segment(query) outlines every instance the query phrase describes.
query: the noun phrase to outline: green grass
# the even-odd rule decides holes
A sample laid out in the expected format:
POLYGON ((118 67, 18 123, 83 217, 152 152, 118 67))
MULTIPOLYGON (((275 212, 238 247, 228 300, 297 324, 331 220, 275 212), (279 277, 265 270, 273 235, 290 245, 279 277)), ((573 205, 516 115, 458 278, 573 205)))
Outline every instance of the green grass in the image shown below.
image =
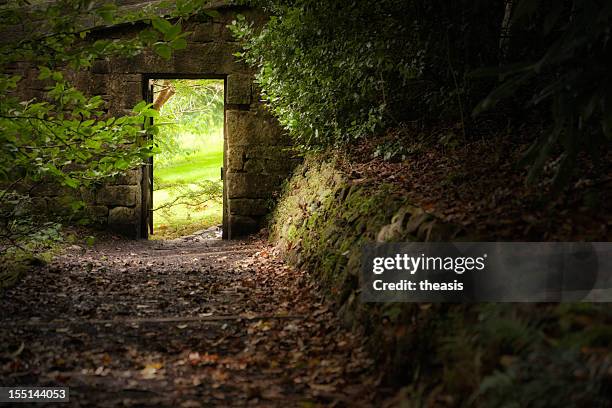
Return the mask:
MULTIPOLYGON (((151 239, 166 239, 190 234, 198 230, 221 224, 222 220, 222 200, 217 201, 211 201, 203 207, 194 208, 183 205, 178 205, 165 209, 154 211, 154 234, 151 239)), ((220 170, 223 160, 222 145, 218 150, 198 152, 185 156, 160 169, 154 169, 156 179, 162 183, 178 183, 187 185, 192 189, 197 188, 194 183, 204 180, 220 181, 220 170)), ((170 189, 154 190, 154 209, 176 198, 175 192, 170 189)))
MULTIPOLYGON (((198 230, 218 225, 222 222, 222 202, 221 197, 197 206, 183 204, 162 208, 165 204, 174 202, 177 197, 184 197, 186 188, 197 194, 189 199, 191 204, 207 196, 207 191, 197 184, 207 180, 220 183, 220 171, 223 161, 223 81, 199 80, 192 81, 174 80, 173 83, 176 93, 160 110, 158 142, 163 151, 154 160, 154 181, 153 208, 156 209, 153 216, 154 232, 152 239, 172 238, 193 233, 198 230), (176 187, 166 187, 169 183, 176 187)), ((206 187, 211 195, 211 186, 206 187)))
POLYGON ((207 179, 210 180, 220 180, 220 170, 223 160, 223 154, 222 145, 220 150, 212 151, 208 150, 194 153, 184 157, 166 166, 159 169, 155 168, 155 174, 162 182, 169 183, 177 183, 188 184, 207 179))

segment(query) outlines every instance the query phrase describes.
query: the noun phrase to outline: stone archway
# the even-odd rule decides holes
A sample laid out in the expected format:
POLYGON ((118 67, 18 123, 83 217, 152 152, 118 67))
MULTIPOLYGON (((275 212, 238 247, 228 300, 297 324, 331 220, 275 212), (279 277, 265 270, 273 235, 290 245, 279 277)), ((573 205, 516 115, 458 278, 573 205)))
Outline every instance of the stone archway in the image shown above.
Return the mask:
MULTIPOLYGON (((185 24, 185 31, 191 32, 186 50, 177 51, 168 61, 149 51, 132 58, 116 58, 97 61, 89 73, 80 73, 76 81, 92 94, 99 94, 106 98, 110 114, 123 114, 146 97, 148 80, 154 78, 221 78, 225 79, 224 174, 224 238, 231 238, 257 231, 268 211, 271 197, 298 161, 289 154, 289 141, 276 122, 265 110, 253 85, 253 72, 244 64, 238 61, 234 55, 239 49, 227 27, 239 12, 256 21, 263 21, 266 17, 252 10, 236 6, 215 6, 218 16, 209 21, 185 24)), ((99 217, 99 221, 106 224, 111 230, 133 238, 147 238, 146 218, 151 206, 148 189, 148 172, 143 169, 134 169, 97 191, 91 206, 99 217)), ((134 36, 140 27, 130 25, 106 28, 95 31, 92 36, 102 38, 118 38, 134 36)))

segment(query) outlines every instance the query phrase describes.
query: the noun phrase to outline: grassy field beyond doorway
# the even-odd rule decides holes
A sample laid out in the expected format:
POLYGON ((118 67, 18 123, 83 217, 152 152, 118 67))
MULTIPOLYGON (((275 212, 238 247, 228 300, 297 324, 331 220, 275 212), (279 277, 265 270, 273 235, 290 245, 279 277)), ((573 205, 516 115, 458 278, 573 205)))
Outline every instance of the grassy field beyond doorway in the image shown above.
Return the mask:
POLYGON ((154 160, 154 232, 151 239, 166 239, 190 234, 197 231, 222 224, 222 183, 220 179, 220 171, 223 161, 223 80, 162 80, 155 84, 156 95, 171 86, 172 95, 160 109, 160 133, 155 137, 162 152, 154 160))

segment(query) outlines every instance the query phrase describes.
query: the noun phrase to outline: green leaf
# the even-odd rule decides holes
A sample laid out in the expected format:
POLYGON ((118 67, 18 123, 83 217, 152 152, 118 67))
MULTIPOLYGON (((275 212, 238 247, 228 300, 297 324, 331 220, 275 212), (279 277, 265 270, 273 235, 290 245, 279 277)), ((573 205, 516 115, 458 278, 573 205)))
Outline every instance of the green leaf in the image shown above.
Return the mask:
POLYGON ((181 25, 182 24, 178 23, 177 24, 170 27, 164 34, 164 40, 166 41, 170 41, 174 39, 181 33, 182 29, 181 25))
POLYGON ((152 108, 151 108, 144 110, 140 113, 144 116, 147 117, 156 118, 159 116, 159 112, 156 110, 152 108))
POLYGON ((137 104, 136 104, 132 110, 135 113, 139 113, 144 109, 147 107, 147 102, 143 100, 144 101, 141 101, 137 104))
POLYGON ((173 29, 173 25, 169 22, 163 18, 159 17, 156 17, 152 19, 152 24, 154 28, 163 34, 166 35, 166 33, 173 29))
POLYGON ((96 150, 100 149, 102 145, 102 142, 98 140, 94 139, 87 139, 85 143, 85 147, 90 148, 96 150))
POLYGON ((117 7, 115 4, 111 3, 107 3, 96 10, 96 13, 103 19, 106 24, 111 24, 114 22, 117 11, 117 7))
POLYGON ((100 53, 104 52, 104 51, 109 44, 109 41, 107 40, 98 40, 93 43, 93 48, 96 52, 100 53))
POLYGON ((51 70, 47 67, 39 67, 40 74, 39 72, 38 79, 40 80, 44 80, 50 78, 52 74, 51 70))
POLYGON ((183 38, 172 40, 170 44, 171 46, 174 50, 178 50, 187 48, 187 41, 183 38))
POLYGON ((77 211, 85 207, 85 202, 78 200, 80 201, 74 201, 70 202, 70 208, 71 206, 72 211, 77 211))
POLYGON ((122 158, 119 158, 119 159, 115 161, 114 166, 116 169, 123 170, 127 169, 129 166, 129 162, 128 162, 122 158))
POLYGON ((156 31, 152 29, 147 29, 140 32, 139 35, 140 40, 146 44, 151 44, 159 40, 159 33, 156 31))
POLYGON ((170 59, 170 58, 172 54, 172 47, 166 43, 159 42, 155 44, 154 44, 153 48, 156 54, 160 56, 165 59, 170 59))
POLYGON ((63 184, 71 188, 76 188, 80 185, 79 181, 70 177, 66 177, 63 181, 63 184))
POLYGON ((204 10, 204 14, 208 15, 209 17, 216 18, 220 17, 220 13, 216 10, 204 10))

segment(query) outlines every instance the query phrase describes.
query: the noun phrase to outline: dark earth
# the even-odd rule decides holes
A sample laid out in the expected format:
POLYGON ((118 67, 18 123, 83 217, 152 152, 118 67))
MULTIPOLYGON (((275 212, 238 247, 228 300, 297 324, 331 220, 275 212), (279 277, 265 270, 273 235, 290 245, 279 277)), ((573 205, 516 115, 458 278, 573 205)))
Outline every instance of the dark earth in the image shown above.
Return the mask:
POLYGON ((70 387, 70 406, 153 406, 176 407, 225 406, 377 406, 384 393, 360 337, 343 327, 304 274, 283 264, 270 246, 262 240, 223 241, 199 234, 168 241, 128 241, 109 239, 90 248, 73 245, 51 263, 27 274, 17 286, 5 292, 0 300, 0 386, 35 385, 70 387))

